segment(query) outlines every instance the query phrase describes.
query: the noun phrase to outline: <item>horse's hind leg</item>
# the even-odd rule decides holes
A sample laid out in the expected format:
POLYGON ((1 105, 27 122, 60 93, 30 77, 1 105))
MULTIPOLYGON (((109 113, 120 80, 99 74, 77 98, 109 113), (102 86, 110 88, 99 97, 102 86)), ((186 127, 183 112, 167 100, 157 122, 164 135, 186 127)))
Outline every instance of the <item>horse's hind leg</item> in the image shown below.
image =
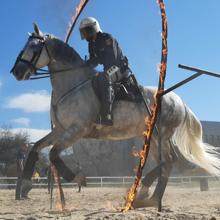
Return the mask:
POLYGON ((158 178, 159 174, 160 167, 161 165, 159 165, 147 174, 142 181, 142 185, 140 190, 133 205, 135 209, 136 208, 137 208, 153 206, 157 207, 158 205, 159 199, 163 197, 168 180, 169 175, 172 167, 172 164, 170 163, 164 163, 166 164, 162 164, 162 172, 163 174, 162 175, 160 185, 158 182, 155 189, 152 195, 153 196, 149 198, 149 188, 156 179, 158 178))
POLYGON ((158 177, 161 166, 162 166, 165 164, 163 163, 157 166, 152 170, 146 174, 144 178, 142 180, 141 184, 141 188, 137 196, 137 199, 140 200, 146 198, 144 199, 148 198, 149 194, 149 189, 150 187, 157 178, 158 177))
POLYGON ((145 176, 145 177, 142 181, 142 186, 138 195, 137 198, 134 203, 134 207, 137 208, 151 206, 158 206, 159 202, 159 199, 163 197, 168 180, 172 167, 174 161, 173 160, 173 156, 172 147, 170 143, 170 141, 163 141, 162 144, 164 158, 164 162, 155 168, 145 176), (149 188, 152 184, 157 177, 158 179, 158 177, 160 173, 160 166, 162 166, 162 173, 161 182, 157 184, 151 198, 149 198, 149 191, 148 193, 149 188))
POLYGON ((150 199, 152 203, 153 206, 158 206, 160 199, 162 199, 163 196, 167 185, 169 176, 172 169, 172 163, 169 162, 168 161, 162 170, 161 182, 158 181, 156 187, 152 196, 150 199))

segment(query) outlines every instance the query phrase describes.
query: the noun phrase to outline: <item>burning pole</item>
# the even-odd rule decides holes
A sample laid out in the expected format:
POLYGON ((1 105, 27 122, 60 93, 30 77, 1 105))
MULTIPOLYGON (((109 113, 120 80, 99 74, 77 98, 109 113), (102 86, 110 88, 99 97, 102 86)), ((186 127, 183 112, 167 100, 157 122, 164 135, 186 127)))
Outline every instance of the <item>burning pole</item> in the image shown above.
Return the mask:
POLYGON ((160 68, 160 73, 158 87, 157 91, 154 97, 154 102, 153 106, 151 106, 152 115, 147 117, 146 117, 145 121, 147 129, 143 132, 144 138, 144 144, 142 149, 139 153, 140 160, 139 163, 134 182, 127 194, 126 199, 125 205, 122 210, 122 211, 126 211, 132 209, 135 198, 136 197, 137 189, 141 182, 142 172, 144 168, 149 152, 150 148, 150 143, 154 128, 157 120, 157 116, 160 111, 161 107, 161 96, 164 90, 165 76, 166 78, 167 60, 168 51, 167 42, 167 20, 164 1, 162 0, 158 0, 158 4, 160 8, 161 17, 162 21, 162 48, 160 68))
POLYGON ((85 7, 89 0, 80 0, 80 2, 78 6, 77 6, 75 10, 75 14, 72 18, 68 28, 67 31, 64 42, 67 43, 68 43, 69 38, 73 30, 78 19, 78 18, 85 7))
MULTIPOLYGON (((151 137, 156 123, 158 113, 160 112, 161 106, 161 96, 164 90, 164 84, 166 75, 167 61, 168 48, 167 47, 167 20, 164 1, 162 0, 158 0, 158 4, 160 8, 161 15, 162 21, 162 50, 160 68, 160 75, 159 80, 158 89, 155 95, 155 100, 153 106, 151 106, 152 114, 144 120, 148 129, 143 133, 145 142, 142 149, 139 153, 140 160, 139 165, 137 170, 134 184, 132 186, 128 192, 125 207, 121 210, 125 211, 129 210, 133 207, 133 203, 137 192, 137 188, 140 184, 142 175, 142 172, 146 162, 149 153, 151 137)), ((80 0, 80 2, 76 9, 76 13, 73 17, 66 34, 65 41, 67 43, 76 23, 78 18, 88 2, 88 0, 80 0)))
POLYGON ((63 190, 61 184, 61 180, 59 175, 58 172, 54 166, 55 165, 51 165, 51 170, 53 174, 55 182, 58 186, 59 195, 60 199, 60 203, 58 204, 59 208, 63 211, 65 210, 65 200, 63 190))
MULTIPOLYGON (((69 38, 78 19, 78 18, 85 7, 89 0, 80 0, 80 2, 78 6, 76 7, 76 11, 74 16, 72 18, 68 28, 67 31, 65 38, 65 42, 68 43, 69 38)), ((62 188, 61 181, 60 177, 56 169, 52 164, 51 166, 51 170, 53 174, 55 181, 55 182, 58 186, 59 197, 60 197, 59 207, 63 212, 65 209, 65 200, 64 193, 62 188)), ((50 202, 50 206, 52 209, 52 190, 51 193, 50 202)), ((51 124, 51 129, 53 129, 52 122, 51 124)))

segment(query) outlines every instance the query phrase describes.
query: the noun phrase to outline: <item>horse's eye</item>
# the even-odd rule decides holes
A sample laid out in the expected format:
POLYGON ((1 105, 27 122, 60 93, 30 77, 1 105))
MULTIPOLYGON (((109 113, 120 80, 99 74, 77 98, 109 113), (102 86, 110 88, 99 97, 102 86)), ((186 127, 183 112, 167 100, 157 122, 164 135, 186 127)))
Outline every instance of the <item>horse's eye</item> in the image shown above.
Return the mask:
POLYGON ((29 47, 33 49, 37 47, 37 42, 31 42, 29 46, 31 46, 29 47))

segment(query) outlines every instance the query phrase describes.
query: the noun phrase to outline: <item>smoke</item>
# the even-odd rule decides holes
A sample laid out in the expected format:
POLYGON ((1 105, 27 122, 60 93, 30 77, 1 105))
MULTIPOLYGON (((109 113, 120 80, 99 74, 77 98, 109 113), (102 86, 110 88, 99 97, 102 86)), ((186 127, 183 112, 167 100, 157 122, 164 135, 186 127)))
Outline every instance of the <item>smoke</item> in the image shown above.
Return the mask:
POLYGON ((37 20, 40 20, 44 25, 48 27, 46 31, 51 33, 52 31, 54 34, 54 30, 56 31, 55 35, 57 35, 60 37, 64 38, 64 36, 68 27, 68 25, 75 10, 76 5, 78 1, 70 0, 49 0, 45 1, 41 0, 43 1, 39 1, 38 8, 39 13, 37 13, 38 15, 37 20))

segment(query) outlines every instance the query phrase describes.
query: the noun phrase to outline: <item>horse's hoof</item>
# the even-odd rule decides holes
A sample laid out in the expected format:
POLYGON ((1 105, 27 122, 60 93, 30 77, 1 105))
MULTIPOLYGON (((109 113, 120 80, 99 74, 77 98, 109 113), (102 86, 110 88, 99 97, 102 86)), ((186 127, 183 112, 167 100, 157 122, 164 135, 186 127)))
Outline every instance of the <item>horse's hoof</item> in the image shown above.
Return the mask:
POLYGON ((141 185, 141 186, 137 193, 136 199, 138 200, 142 200, 150 197, 150 194, 149 187, 147 187, 143 185, 141 185))
POLYGON ((156 197, 150 197, 151 195, 149 194, 151 194, 149 189, 150 188, 143 185, 140 188, 140 189, 137 194, 136 198, 133 204, 134 209, 135 208, 152 207, 157 207, 158 203, 156 199, 154 198, 156 197))
POLYGON ((158 207, 158 203, 156 199, 153 197, 149 199, 147 198, 140 200, 142 199, 135 199, 134 204, 133 202, 133 207, 136 208, 152 207, 158 207))

